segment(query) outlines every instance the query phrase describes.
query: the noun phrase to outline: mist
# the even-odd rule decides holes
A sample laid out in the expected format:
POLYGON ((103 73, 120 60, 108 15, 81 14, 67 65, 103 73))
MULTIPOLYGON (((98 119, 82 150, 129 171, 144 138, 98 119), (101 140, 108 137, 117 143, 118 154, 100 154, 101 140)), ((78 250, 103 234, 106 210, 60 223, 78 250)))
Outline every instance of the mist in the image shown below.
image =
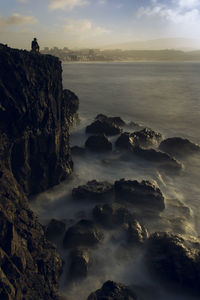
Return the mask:
MULTIPOLYGON (((120 64, 63 64, 63 70, 64 86, 78 92, 77 93, 80 98, 80 125, 71 129, 70 146, 78 146, 83 147, 88 136, 85 132, 85 127, 92 122, 98 113, 104 113, 110 116, 119 116, 127 123, 123 130, 131 132, 148 127, 161 133, 164 138, 175 136, 187 138, 194 142, 199 142, 199 117, 198 100, 200 79, 196 76, 198 65, 190 64, 164 64, 160 63, 120 64)), ((137 210, 132 205, 126 204, 127 208, 130 212, 139 216, 139 220, 146 228, 149 234, 162 231, 181 235, 187 239, 199 237, 200 228, 199 213, 199 196, 200 192, 199 179, 200 158, 199 154, 177 158, 185 165, 180 173, 169 172, 155 164, 133 157, 125 157, 116 150, 114 145, 118 135, 109 139, 113 144, 113 151, 109 153, 92 153, 87 151, 83 156, 73 156, 74 166, 74 173, 68 180, 53 188, 37 196, 31 202, 32 209, 37 213, 41 222, 45 225, 53 218, 64 221, 67 229, 83 219, 93 220, 92 211, 99 201, 83 200, 77 201, 72 198, 72 189, 91 180, 114 182, 122 178, 130 180, 150 180, 156 181, 165 198, 165 210, 156 215, 146 216, 141 209, 137 210)), ((100 288, 106 280, 111 280, 131 286, 138 296, 139 300, 155 299, 162 300, 169 299, 180 300, 198 300, 194 297, 180 294, 171 287, 165 287, 150 274, 145 262, 146 247, 137 247, 128 245, 124 228, 109 229, 101 227, 105 239, 95 247, 89 248, 90 261, 87 278, 76 281, 69 280, 69 259, 70 251, 63 248, 63 235, 56 241, 59 252, 65 262, 64 271, 60 280, 60 292, 64 300, 85 300, 90 293, 100 288)))

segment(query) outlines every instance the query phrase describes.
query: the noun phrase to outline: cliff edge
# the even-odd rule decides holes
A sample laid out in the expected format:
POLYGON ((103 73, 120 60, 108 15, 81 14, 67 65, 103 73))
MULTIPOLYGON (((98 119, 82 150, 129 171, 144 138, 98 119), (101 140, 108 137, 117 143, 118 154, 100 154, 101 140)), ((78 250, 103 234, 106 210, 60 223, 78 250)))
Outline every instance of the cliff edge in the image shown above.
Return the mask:
POLYGON ((73 120, 78 108, 78 99, 75 94, 68 90, 63 91, 62 82, 62 70, 60 61, 55 57, 48 55, 37 55, 25 51, 13 49, 0 45, 0 259, 0 299, 9 299, 25 300, 38 299, 57 299, 58 279, 62 266, 62 262, 57 253, 55 248, 45 237, 43 228, 29 208, 27 195, 38 193, 64 180, 72 172, 73 164, 70 153, 69 138, 69 127, 73 120))

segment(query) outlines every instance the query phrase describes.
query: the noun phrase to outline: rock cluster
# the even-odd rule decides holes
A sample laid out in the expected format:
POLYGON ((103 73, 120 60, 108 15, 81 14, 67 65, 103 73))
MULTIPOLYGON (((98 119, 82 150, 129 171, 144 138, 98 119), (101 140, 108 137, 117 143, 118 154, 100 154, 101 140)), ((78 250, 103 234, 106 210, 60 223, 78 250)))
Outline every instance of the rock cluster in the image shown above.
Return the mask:
POLYGON ((92 135, 87 138, 85 145, 85 149, 77 146, 72 147, 74 155, 79 156, 85 154, 85 150, 89 150, 93 152, 102 153, 117 149, 117 151, 124 153, 121 157, 122 161, 126 155, 130 160, 139 158, 141 160, 145 160, 152 164, 157 168, 161 168, 165 170, 178 173, 183 170, 184 167, 182 163, 173 156, 179 157, 199 152, 200 146, 193 143, 186 139, 178 138, 169 138, 162 141, 163 137, 160 133, 146 127, 138 131, 130 132, 122 132, 124 128, 128 129, 128 125, 119 117, 108 117, 102 114, 96 115, 95 121, 86 128, 86 132, 92 135), (118 135, 113 145, 107 136, 118 135))

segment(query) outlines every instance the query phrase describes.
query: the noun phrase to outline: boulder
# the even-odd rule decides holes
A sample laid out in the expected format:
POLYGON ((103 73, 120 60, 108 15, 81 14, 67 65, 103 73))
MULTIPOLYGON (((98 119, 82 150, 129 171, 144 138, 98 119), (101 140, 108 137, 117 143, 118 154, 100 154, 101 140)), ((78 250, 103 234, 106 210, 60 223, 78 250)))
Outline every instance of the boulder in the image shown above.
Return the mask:
POLYGON ((48 224, 46 227, 46 235, 48 239, 52 241, 58 238, 64 234, 66 227, 65 223, 62 221, 54 219, 52 219, 48 224))
POLYGON ((89 253, 87 250, 83 249, 76 249, 71 251, 69 259, 70 260, 69 271, 69 277, 74 280, 83 278, 87 277, 89 264, 90 260, 89 253))
POLYGON ((122 133, 116 141, 115 144, 116 148, 122 150, 131 150, 135 145, 134 137, 133 137, 131 133, 125 132, 123 133, 122 133))
POLYGON ((104 119, 106 120, 97 120, 93 122, 93 123, 86 127, 86 133, 93 134, 104 134, 110 136, 116 135, 121 133, 122 131, 121 127, 115 124, 115 123, 108 119, 104 119))
POLYGON ((143 128, 145 129, 132 133, 126 132, 122 133, 115 143, 116 147, 116 148, 126 150, 131 150, 136 147, 148 147, 153 145, 157 145, 160 141, 162 139, 162 135, 159 133, 147 128, 143 128))
POLYGON ((101 242, 102 239, 103 241, 103 234, 92 221, 88 220, 81 220, 76 224, 68 229, 65 234, 64 238, 63 243, 64 248, 85 247, 91 247, 96 245, 101 242))
POLYGON ((135 293, 128 287, 120 283, 116 283, 112 281, 108 281, 103 284, 102 288, 90 294, 87 300, 137 300, 137 297, 135 293))
POLYGON ((102 152, 111 151, 112 149, 112 143, 105 137, 107 136, 101 135, 93 135, 88 138, 85 144, 85 147, 89 149, 90 151, 97 152, 102 152))
POLYGON ((96 116, 95 120, 104 121, 105 121, 115 124, 117 126, 124 126, 127 124, 120 118, 122 117, 107 117, 106 115, 100 114, 96 116))
POLYGON ((148 233, 146 228, 136 220, 132 220, 132 221, 127 224, 126 223, 125 229, 127 236, 127 241, 129 245, 137 245, 135 246, 141 245, 145 242, 148 237, 148 233))
POLYGON ((152 235, 150 237, 147 244, 147 251, 146 258, 148 266, 152 274, 156 275, 163 283, 168 284, 170 283, 176 290, 180 289, 182 291, 188 290, 190 292, 196 292, 199 296, 200 290, 199 282, 200 276, 200 240, 195 238, 192 240, 187 240, 180 236, 174 235, 167 233, 164 232, 160 233, 155 233, 152 235))
POLYGON ((177 160, 173 157, 166 153, 158 150, 152 149, 145 149, 138 146, 133 148, 132 149, 132 153, 145 160, 155 163, 160 167, 162 167, 162 168, 174 171, 179 171, 183 169, 183 164, 177 160))
POLYGON ((106 227, 111 227, 111 228, 115 227, 120 226, 129 222, 133 219, 133 217, 130 211, 126 208, 116 203, 113 203, 111 204, 97 205, 93 210, 93 216, 96 221, 97 222, 106 227))
POLYGON ((143 180, 142 182, 121 179, 121 180, 115 182, 115 195, 117 200, 121 202, 127 201, 128 202, 135 206, 138 206, 148 210, 149 209, 155 212, 159 212, 164 210, 165 206, 164 199, 164 197, 156 182, 154 181, 143 180))
POLYGON ((144 147, 148 147, 153 145, 157 145, 161 141, 162 137, 163 136, 159 133, 148 128, 144 128, 144 129, 133 133, 132 135, 134 136, 135 143, 139 146, 144 147))
POLYGON ((178 137, 172 137, 174 138, 169 138, 161 142, 160 146, 159 147, 161 150, 166 152, 172 155, 178 155, 183 156, 192 154, 196 153, 200 153, 200 146, 194 143, 193 143, 187 139, 185 139, 178 137))
POLYGON ((105 200, 113 197, 114 185, 106 181, 100 182, 99 182, 95 180, 91 180, 93 181, 89 181, 86 185, 78 186, 78 187, 73 189, 72 192, 72 196, 74 200, 82 200, 86 199, 97 200, 105 200))

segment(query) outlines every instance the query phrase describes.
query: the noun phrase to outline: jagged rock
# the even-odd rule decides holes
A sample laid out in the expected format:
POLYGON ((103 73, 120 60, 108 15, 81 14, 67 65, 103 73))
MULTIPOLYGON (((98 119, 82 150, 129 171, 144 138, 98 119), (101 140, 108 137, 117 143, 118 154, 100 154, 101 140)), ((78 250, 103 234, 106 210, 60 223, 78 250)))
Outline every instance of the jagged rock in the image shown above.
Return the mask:
POLYGON ((174 138, 169 138, 161 142, 160 146, 158 147, 162 150, 172 155, 178 155, 183 156, 196 153, 200 153, 200 146, 196 144, 193 143, 187 139, 185 139, 178 137, 172 137, 174 138))
POLYGON ((82 200, 86 199, 97 200, 106 200, 113 197, 113 184, 110 183, 106 181, 100 182, 99 182, 95 180, 91 180, 93 181, 89 181, 86 185, 78 186, 78 187, 73 189, 72 192, 72 196, 74 200, 82 200))
POLYGON ((115 143, 117 149, 124 150, 132 150, 133 147, 136 146, 134 139, 134 135, 133 137, 132 134, 127 132, 123 132, 125 133, 122 133, 115 143))
POLYGON ((154 145, 156 145, 161 141, 162 137, 162 135, 160 133, 156 132, 151 129, 147 128, 144 128, 143 130, 135 132, 132 134, 134 138, 135 144, 142 147, 146 147, 154 145))
POLYGON ((117 140, 115 144, 118 149, 129 150, 131 150, 138 147, 148 147, 153 145, 157 145, 160 141, 162 139, 162 135, 159 133, 147 128, 143 128, 145 129, 132 133, 126 132, 121 134, 119 138, 117 140))
POLYGON ((78 106, 78 99, 76 95, 69 91, 63 91, 62 86, 62 71, 61 62, 55 57, 48 55, 35 55, 30 52, 7 48, 0 49, 0 92, 1 96, 0 103, 0 128, 9 138, 10 147, 8 152, 10 156, 12 171, 17 180, 27 194, 37 193, 49 188, 65 179, 72 171, 73 164, 70 153, 69 140, 69 130, 70 120, 73 118, 75 110, 78 106))
POLYGON ((64 222, 59 220, 53 219, 52 219, 46 227, 46 235, 48 239, 52 241, 53 240, 57 239, 58 238, 64 234, 66 226, 64 222))
POLYGON ((63 242, 63 246, 66 248, 81 247, 89 247, 94 246, 101 242, 103 238, 103 234, 92 221, 88 220, 81 220, 76 224, 68 229, 65 234, 63 242))
POLYGON ((62 262, 56 251, 55 247, 51 243, 46 240, 43 227, 39 224, 37 219, 33 214, 28 207, 28 203, 27 199, 11 173, 5 168, 5 174, 1 180, 0 201, 0 226, 1 230, 0 235, 0 299, 44 299, 51 300, 58 299, 58 281, 62 268, 62 262))
POLYGON ((91 293, 87 299, 88 300, 137 300, 137 297, 135 293, 128 287, 120 283, 116 283, 112 281, 108 281, 104 283, 101 289, 100 289, 95 292, 91 293))
POLYGON ((108 136, 111 136, 119 134, 122 132, 122 129, 112 121, 107 118, 108 119, 102 120, 97 120, 93 122, 93 123, 86 127, 86 133, 93 134, 104 134, 108 136))
POLYGON ((136 220, 132 220, 131 222, 127 223, 125 229, 127 236, 127 241, 129 245, 133 245, 135 246, 140 245, 144 243, 148 237, 148 233, 146 228, 136 220))
POLYGON ((90 136, 87 140, 85 144, 85 147, 89 149, 90 151, 97 152, 102 152, 111 151, 112 149, 112 143, 103 135, 96 135, 94 136, 90 136))
POLYGON ((73 164, 70 153, 69 138, 69 127, 78 104, 78 98, 70 91, 63 92, 62 85, 62 73, 61 62, 55 57, 48 55, 35 55, 30 52, 14 49, 0 45, 0 52, 0 168, 1 172, 0 183, 0 299, 16 300, 23 299, 33 299, 58 300, 58 281, 62 268, 62 261, 56 251, 55 246, 46 239, 44 228, 29 208, 27 195, 41 192, 65 179, 72 171, 73 164))
POLYGON ((113 203, 111 204, 97 205, 93 210, 93 216, 96 221, 97 222, 106 227, 113 227, 120 226, 129 222, 133 219, 133 216, 129 210, 122 206, 116 203, 113 203))
POLYGON ((71 251, 70 255, 69 276, 70 278, 74 280, 83 278, 87 277, 89 264, 90 260, 89 253, 87 250, 83 249, 76 249, 71 251))
POLYGON ((74 115, 78 112, 79 106, 79 100, 77 96, 71 91, 67 89, 64 89, 63 92, 63 97, 66 102, 67 100, 67 107, 70 114, 70 115, 74 115))
POLYGON ((169 283, 176 288, 176 292, 179 289, 184 292, 187 288, 189 292, 196 292, 199 296, 200 290, 199 284, 200 272, 200 240, 195 238, 193 241, 183 239, 183 237, 177 236, 163 232, 161 233, 156 233, 150 236, 147 246, 148 246, 147 251, 146 259, 151 272, 159 278, 165 284, 169 283))
POLYGON ((127 201, 133 205, 142 207, 144 209, 151 209, 151 210, 156 212, 163 211, 165 207, 164 198, 164 197, 156 182, 154 181, 143 180, 143 181, 139 183, 138 181, 134 180, 135 181, 121 179, 120 181, 116 181, 114 189, 115 189, 115 195, 117 200, 121 202, 127 201))
POLYGON ((133 154, 138 156, 141 158, 157 164, 158 164, 158 166, 166 169, 175 171, 179 171, 183 169, 183 164, 181 163, 173 157, 166 153, 155 149, 145 149, 138 146, 131 149, 133 154))
POLYGON ((71 151, 72 155, 77 156, 83 156, 85 153, 85 149, 81 147, 77 146, 73 146, 72 148, 71 146, 71 151))
POLYGON ((124 126, 127 124, 120 118, 122 117, 107 117, 106 115, 100 114, 96 116, 95 120, 104 121, 105 121, 115 124, 117 126, 124 126))

